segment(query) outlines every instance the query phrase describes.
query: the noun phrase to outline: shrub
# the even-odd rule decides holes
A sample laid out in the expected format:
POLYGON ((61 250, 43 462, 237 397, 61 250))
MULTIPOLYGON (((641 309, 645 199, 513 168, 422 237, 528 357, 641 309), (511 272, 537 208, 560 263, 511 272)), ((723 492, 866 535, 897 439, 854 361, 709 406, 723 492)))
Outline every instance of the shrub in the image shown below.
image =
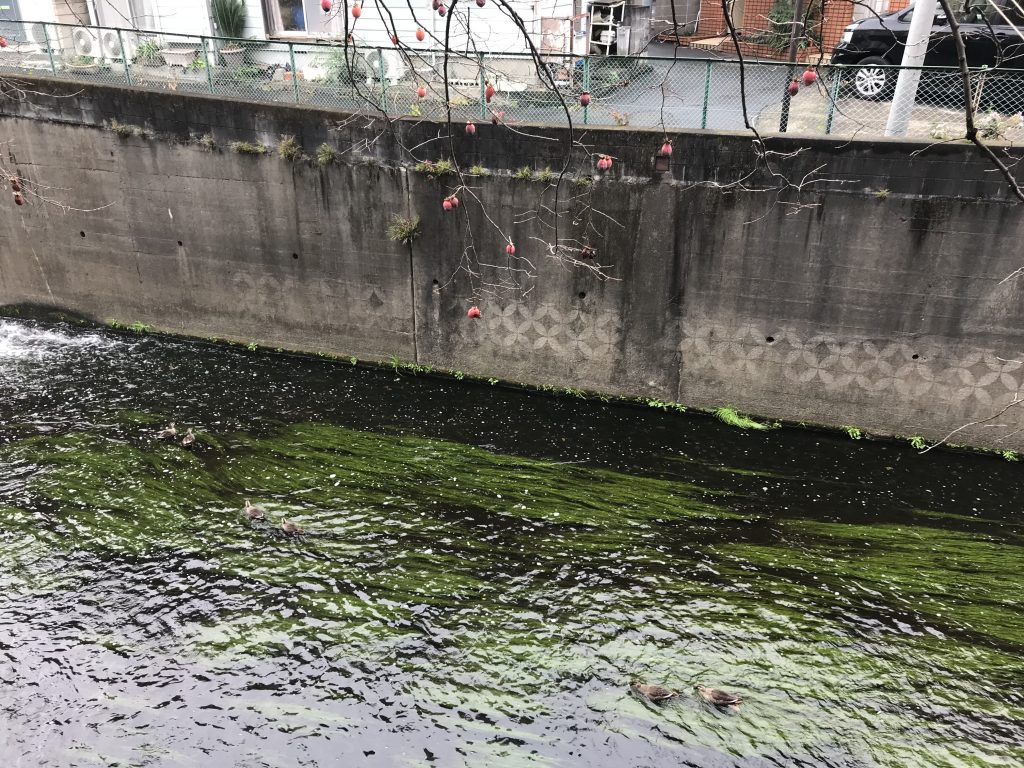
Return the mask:
POLYGON ((527 181, 532 179, 533 173, 531 168, 527 166, 522 166, 511 175, 514 179, 527 181))
POLYGON ((328 55, 317 60, 316 65, 324 67, 326 80, 352 85, 360 84, 365 80, 368 74, 363 57, 357 54, 355 48, 351 47, 339 47, 328 55))

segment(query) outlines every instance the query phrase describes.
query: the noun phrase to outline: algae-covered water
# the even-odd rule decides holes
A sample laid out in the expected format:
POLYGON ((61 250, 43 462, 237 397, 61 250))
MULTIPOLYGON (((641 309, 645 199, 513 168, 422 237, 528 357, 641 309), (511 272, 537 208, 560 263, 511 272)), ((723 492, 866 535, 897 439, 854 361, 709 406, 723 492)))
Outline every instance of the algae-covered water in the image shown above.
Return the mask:
POLYGON ((703 417, 539 395, 323 361, 16 321, 0 321, 0 758, 2 766, 706 766, 965 767, 1024 765, 1024 519, 1021 467, 1001 460, 785 430, 746 433, 703 417), (245 497, 307 530, 297 538, 242 518, 245 497), (714 710, 693 695, 698 682, 741 693, 746 701, 736 710, 714 710), (628 690, 631 680, 668 684, 683 694, 663 706, 641 701, 628 690), (170 419, 199 433, 196 451, 153 439, 170 419))

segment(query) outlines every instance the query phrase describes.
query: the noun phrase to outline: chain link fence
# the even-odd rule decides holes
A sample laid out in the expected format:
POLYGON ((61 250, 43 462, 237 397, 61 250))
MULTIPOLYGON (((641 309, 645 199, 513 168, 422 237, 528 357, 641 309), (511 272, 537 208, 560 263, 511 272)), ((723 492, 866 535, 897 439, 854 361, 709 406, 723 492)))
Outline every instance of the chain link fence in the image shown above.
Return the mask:
MULTIPOLYGON (((345 111, 416 117, 465 121, 497 120, 515 124, 630 126, 671 131, 683 129, 745 130, 748 124, 764 134, 783 132, 865 138, 884 135, 899 66, 817 66, 805 79, 803 66, 774 62, 738 62, 718 59, 543 55, 541 67, 529 56, 471 51, 445 53, 418 47, 369 48, 353 45, 244 40, 22 21, 0 54, 0 74, 24 73, 150 89, 203 93, 251 101, 307 104, 345 111)), ((951 141, 964 136, 964 104, 960 74, 956 69, 922 68, 917 99, 909 113, 908 137, 951 141)), ((1013 140, 1023 133, 1024 71, 972 70, 975 117, 984 137, 1013 140)))

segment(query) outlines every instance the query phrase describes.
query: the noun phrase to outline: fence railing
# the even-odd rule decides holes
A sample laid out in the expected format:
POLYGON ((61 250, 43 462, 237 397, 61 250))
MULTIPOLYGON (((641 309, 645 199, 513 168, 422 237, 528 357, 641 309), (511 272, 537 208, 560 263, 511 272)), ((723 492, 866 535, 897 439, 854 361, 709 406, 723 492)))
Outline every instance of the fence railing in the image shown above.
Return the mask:
MULTIPOLYGON (((798 134, 871 137, 883 135, 899 67, 818 66, 809 85, 802 78, 803 67, 780 62, 739 62, 721 59, 544 55, 542 68, 528 55, 505 53, 449 53, 446 95, 442 52, 416 48, 344 46, 340 44, 249 40, 37 22, 10 22, 2 25, 9 44, 0 50, 0 74, 35 73, 63 79, 85 80, 138 88, 201 93, 260 102, 291 102, 344 110, 444 120, 449 110, 456 121, 497 119, 514 123, 636 126, 671 131, 685 129, 743 130, 748 123, 763 133, 794 132, 798 134), (801 89, 790 97, 787 91, 795 81, 801 89)), ((922 68, 921 86, 910 116, 908 137, 948 140, 964 136, 964 106, 959 73, 951 68, 922 68)), ((971 72, 976 96, 973 107, 984 135, 1012 139, 1024 133, 1019 112, 1024 108, 1024 71, 979 69, 971 72)))

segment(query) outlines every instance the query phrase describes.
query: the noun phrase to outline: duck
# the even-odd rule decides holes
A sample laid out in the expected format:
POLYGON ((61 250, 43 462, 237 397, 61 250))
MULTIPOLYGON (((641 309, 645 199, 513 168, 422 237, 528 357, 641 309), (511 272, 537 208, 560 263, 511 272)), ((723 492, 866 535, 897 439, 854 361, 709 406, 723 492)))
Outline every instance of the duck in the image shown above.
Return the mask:
POLYGON ((740 695, 701 685, 697 685, 696 688, 701 698, 708 703, 718 707, 734 706, 738 706, 743 700, 740 695))
POLYGON ((195 444, 196 438, 193 432, 193 428, 188 428, 186 434, 183 438, 181 442, 182 447, 186 448, 190 448, 195 444))
POLYGON ((301 527, 295 523, 287 519, 281 519, 280 528, 286 535, 295 535, 303 532, 301 527))
POLYGON ((247 519, 252 521, 263 520, 266 518, 265 510, 260 507, 251 504, 249 499, 247 497, 245 500, 244 514, 247 519))
POLYGON ((659 685, 653 684, 647 684, 636 682, 632 682, 630 688, 637 694, 653 702, 659 702, 668 700, 677 697, 678 693, 659 685))
POLYGON ((172 421, 168 427, 159 432, 155 437, 159 440, 166 440, 175 438, 177 434, 176 423, 172 421))

